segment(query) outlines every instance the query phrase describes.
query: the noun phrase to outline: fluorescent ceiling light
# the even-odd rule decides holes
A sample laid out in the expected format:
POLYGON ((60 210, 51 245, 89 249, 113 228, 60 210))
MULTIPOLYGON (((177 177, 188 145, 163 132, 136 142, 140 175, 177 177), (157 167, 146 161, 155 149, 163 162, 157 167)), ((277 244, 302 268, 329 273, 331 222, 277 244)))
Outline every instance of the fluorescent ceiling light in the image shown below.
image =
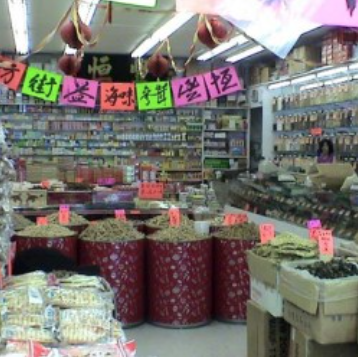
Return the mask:
POLYGON ((243 51, 226 59, 227 63, 228 62, 234 63, 251 56, 261 52, 265 49, 262 46, 258 45, 243 51))
POLYGON ((325 70, 323 71, 318 73, 317 76, 319 78, 331 76, 337 74, 344 72, 346 72, 348 69, 348 67, 346 66, 342 67, 341 67, 325 70))
POLYGON ((349 76, 342 76, 344 77, 340 77, 332 80, 326 81, 323 83, 326 85, 332 85, 346 82, 351 80, 353 78, 349 76))
POLYGON ((137 6, 154 8, 156 6, 157 0, 106 0, 112 2, 124 5, 128 5, 137 6))
POLYGON ((289 81, 285 81, 276 83, 273 84, 268 86, 268 89, 272 90, 281 88, 289 86, 292 83, 289 81))
POLYGON ((178 13, 167 22, 161 27, 155 31, 153 35, 140 44, 136 50, 132 52, 131 56, 134 58, 142 57, 143 56, 159 43, 163 41, 169 37, 175 32, 192 18, 194 17, 195 13, 178 13))
POLYGON ((358 70, 358 63, 353 63, 355 64, 351 64, 349 67, 349 70, 358 70))
POLYGON ((12 29, 16 48, 16 52, 20 54, 29 54, 29 45, 28 22, 28 15, 27 0, 7 0, 12 25, 12 29))
POLYGON ((319 82, 315 83, 303 86, 299 89, 302 91, 312 89, 318 88, 323 86, 324 84, 322 82, 319 82))
MULTIPOLYGON (((101 0, 88 0, 80 2, 79 11, 78 9, 80 19, 82 20, 84 24, 89 25, 90 25, 91 22, 94 16, 97 6, 100 1, 101 0)), ((73 55, 77 53, 77 50, 69 47, 67 44, 65 48, 65 53, 69 55, 73 55)))
POLYGON ((232 48, 236 46, 239 46, 247 43, 250 41, 243 35, 239 35, 226 42, 221 44, 210 51, 208 51, 200 56, 198 58, 199 61, 206 61, 222 53, 227 51, 232 48))
POLYGON ((311 81, 316 79, 316 75, 314 74, 310 75, 308 75, 296 78, 292 80, 291 79, 291 84, 298 84, 311 81))

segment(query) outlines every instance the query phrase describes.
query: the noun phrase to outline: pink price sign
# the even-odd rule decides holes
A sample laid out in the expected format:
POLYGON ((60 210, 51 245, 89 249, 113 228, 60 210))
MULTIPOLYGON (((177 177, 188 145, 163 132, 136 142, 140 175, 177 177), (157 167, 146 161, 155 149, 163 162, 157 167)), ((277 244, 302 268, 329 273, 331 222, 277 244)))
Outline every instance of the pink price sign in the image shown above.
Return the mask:
POLYGON ((173 95, 176 107, 179 107, 208 101, 208 96, 203 75, 197 75, 195 76, 181 78, 173 80, 171 84, 172 86, 173 95))
POLYGON ((260 230, 260 239, 262 244, 265 244, 275 238, 275 228, 273 224, 260 224, 259 228, 260 230))

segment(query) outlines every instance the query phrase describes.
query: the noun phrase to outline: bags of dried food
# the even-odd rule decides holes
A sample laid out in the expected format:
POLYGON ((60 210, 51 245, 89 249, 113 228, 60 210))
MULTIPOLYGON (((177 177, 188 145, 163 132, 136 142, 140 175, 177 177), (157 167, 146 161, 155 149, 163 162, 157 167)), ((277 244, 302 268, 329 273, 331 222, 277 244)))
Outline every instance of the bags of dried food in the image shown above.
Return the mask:
MULTIPOLYGON (((89 223, 89 221, 85 218, 83 216, 79 215, 74 212, 71 211, 70 214, 70 218, 69 223, 65 226, 75 226, 88 225, 89 223)), ((59 213, 54 213, 48 216, 47 215, 48 222, 51 224, 58 224, 60 225, 59 217, 59 213)))
POLYGON ((80 239, 85 241, 100 242, 115 242, 124 241, 139 240, 145 237, 135 229, 132 223, 116 219, 110 218, 99 222, 97 224, 91 225, 80 235, 80 239))
POLYGON ((13 326, 7 327, 1 327, 1 338, 4 340, 20 340, 24 341, 28 340, 34 341, 45 344, 55 344, 57 341, 54 334, 52 330, 48 329, 33 328, 29 327, 13 326))
POLYGON ((259 230, 257 225, 253 223, 245 223, 243 224, 237 225, 227 226, 221 229, 217 232, 215 233, 215 237, 221 239, 226 239, 249 240, 258 240, 259 238, 259 230))

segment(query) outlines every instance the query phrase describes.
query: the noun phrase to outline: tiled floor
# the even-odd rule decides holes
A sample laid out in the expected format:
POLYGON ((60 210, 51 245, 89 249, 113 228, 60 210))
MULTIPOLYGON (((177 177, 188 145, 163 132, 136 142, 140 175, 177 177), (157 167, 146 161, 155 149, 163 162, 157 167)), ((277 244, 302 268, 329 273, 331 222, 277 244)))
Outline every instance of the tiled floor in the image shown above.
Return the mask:
POLYGON ((165 329, 146 324, 136 328, 126 330, 127 338, 136 340, 138 344, 138 357, 247 357, 246 338, 246 325, 240 325, 222 324, 214 321, 212 324, 201 328, 180 330, 169 329, 165 329))

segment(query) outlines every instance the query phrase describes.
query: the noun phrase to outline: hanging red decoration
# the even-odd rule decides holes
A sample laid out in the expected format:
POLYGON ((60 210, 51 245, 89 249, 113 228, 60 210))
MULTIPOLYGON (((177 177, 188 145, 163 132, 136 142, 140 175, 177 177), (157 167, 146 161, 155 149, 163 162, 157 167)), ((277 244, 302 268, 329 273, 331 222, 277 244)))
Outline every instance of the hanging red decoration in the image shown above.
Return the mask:
POLYGON ((77 75, 79 71, 81 66, 81 62, 80 59, 75 56, 71 55, 67 55, 65 54, 59 59, 58 64, 58 68, 66 75, 72 76, 76 76, 77 75))
MULTIPOLYGON (((60 35, 61 35, 62 40, 72 48, 79 49, 83 46, 83 45, 78 37, 74 23, 71 21, 69 21, 61 27, 60 35)), ((90 27, 85 24, 81 21, 79 21, 80 32, 82 33, 84 39, 88 42, 91 40, 92 36, 92 32, 90 27)))
POLYGON ((228 30, 226 26, 217 17, 213 17, 206 21, 202 21, 198 26, 198 40, 205 45, 210 48, 215 48, 219 44, 218 42, 224 41, 228 36, 228 30))
POLYGON ((170 68, 170 64, 168 60, 158 53, 159 54, 155 54, 148 60, 147 67, 149 73, 158 78, 162 78, 163 77, 168 73, 170 68))

